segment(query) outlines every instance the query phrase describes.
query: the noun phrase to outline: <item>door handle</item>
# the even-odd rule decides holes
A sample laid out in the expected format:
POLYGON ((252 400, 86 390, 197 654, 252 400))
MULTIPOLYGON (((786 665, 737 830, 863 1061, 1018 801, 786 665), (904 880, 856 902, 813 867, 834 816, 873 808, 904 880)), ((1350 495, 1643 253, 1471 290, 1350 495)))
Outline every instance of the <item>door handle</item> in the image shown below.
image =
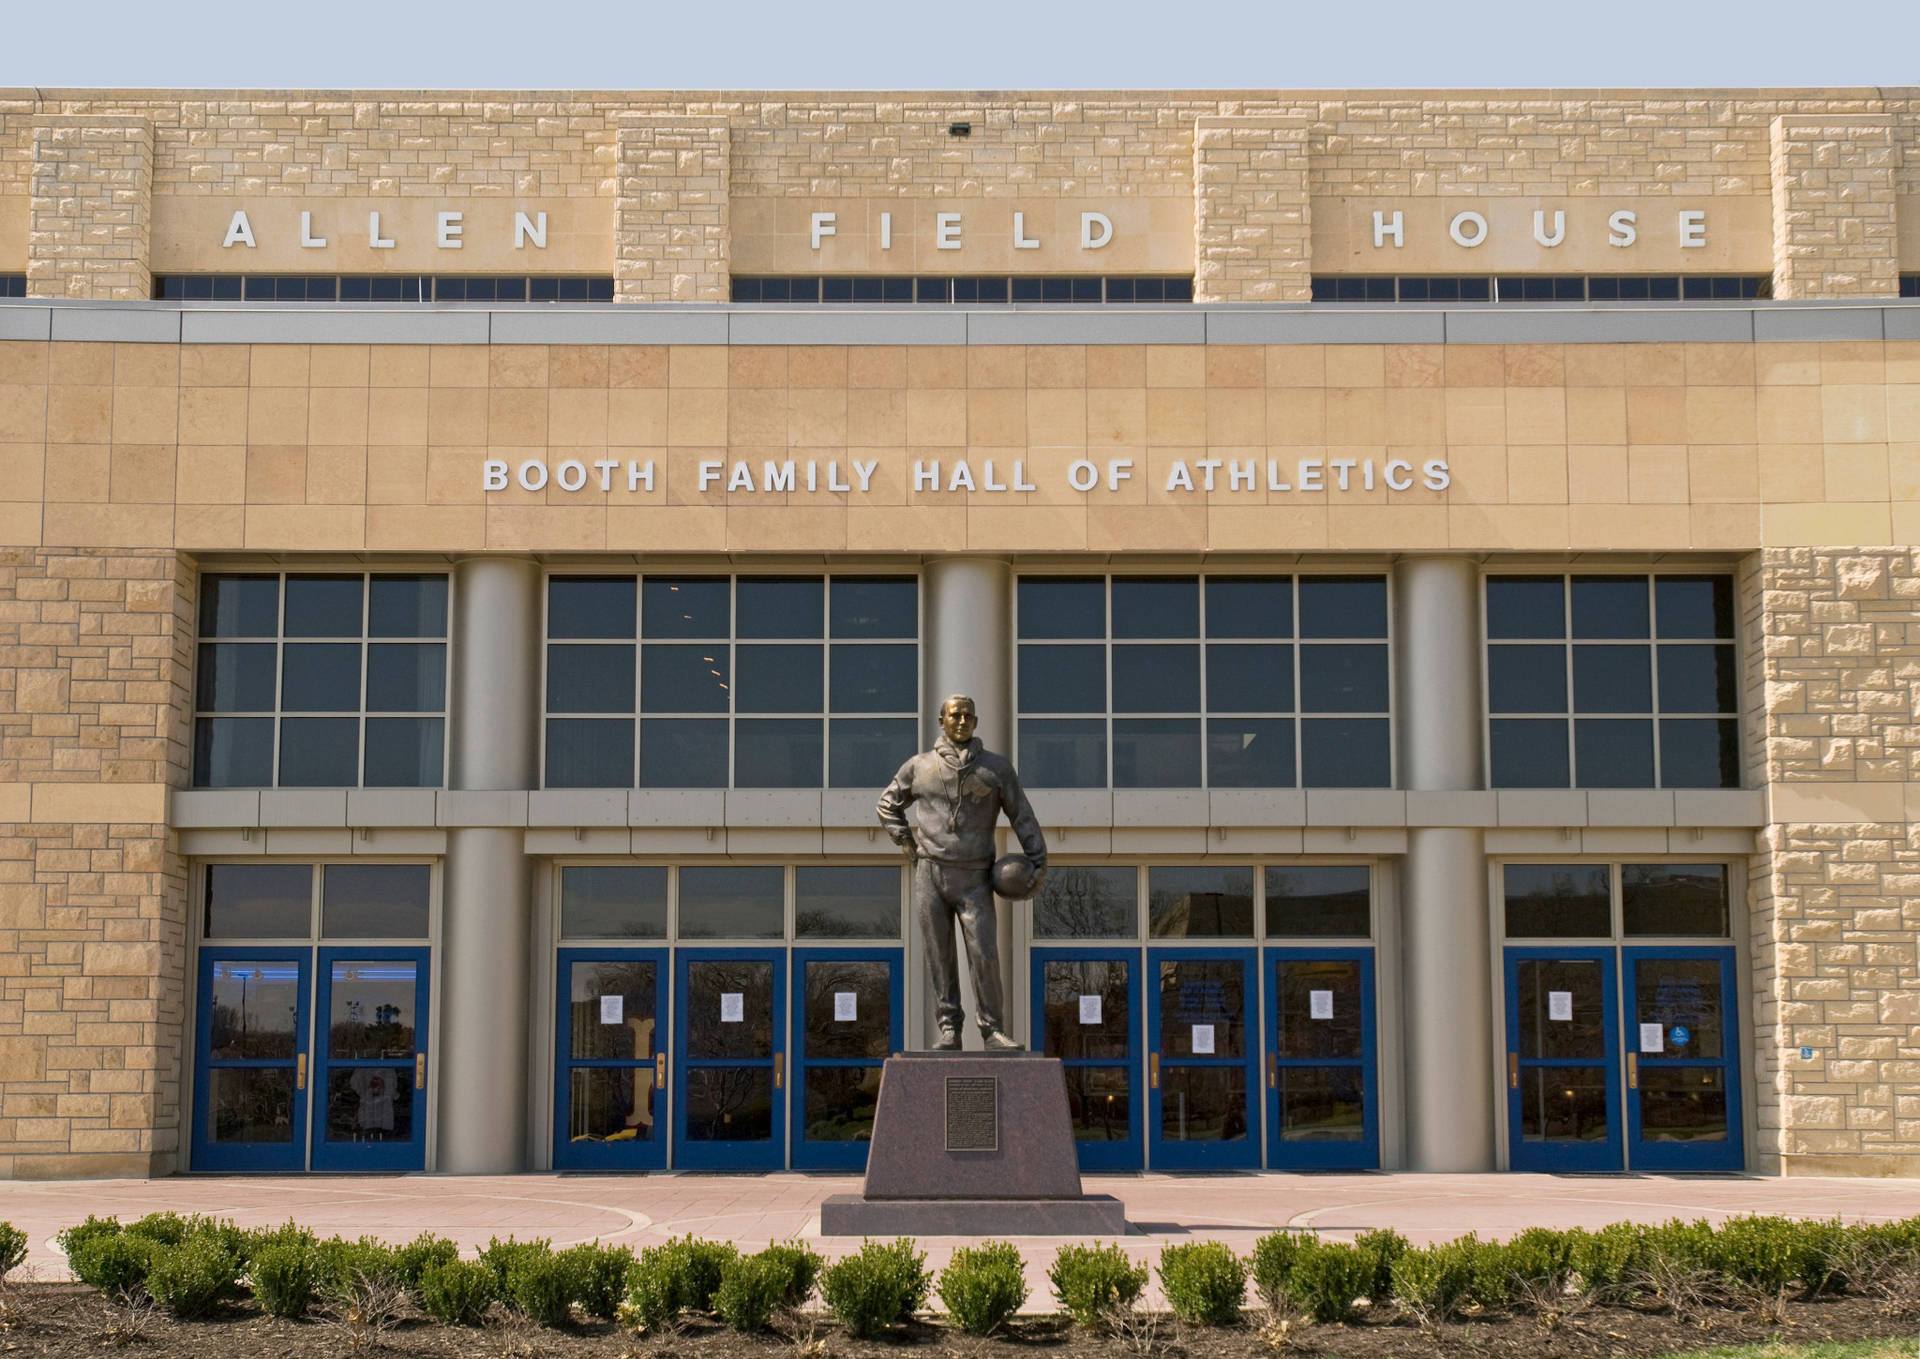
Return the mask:
POLYGON ((1637 1054, 1629 1053, 1627 1057, 1627 1085, 1630 1090, 1638 1090, 1638 1071, 1637 1054))
POLYGON ((426 1054, 417 1052, 415 1061, 414 1086, 416 1090, 424 1089, 426 1070, 426 1054))
POLYGON ((773 1066, 774 1086, 776 1090, 783 1088, 784 1064, 784 1054, 776 1052, 773 1058, 773 1066))
POLYGON ((1149 1055, 1149 1089, 1159 1089, 1159 1076, 1160 1060, 1158 1052, 1149 1055))
POLYGON ((1268 1088, 1273 1089, 1277 1088, 1277 1055, 1270 1053, 1267 1059, 1267 1082, 1268 1088))
POLYGON ((668 1058, 665 1052, 656 1053, 655 1062, 655 1088, 662 1090, 666 1089, 668 1073, 668 1058))
POLYGON ((305 1052, 298 1054, 296 1062, 296 1090, 304 1091, 307 1087, 307 1080, 308 1058, 305 1052))
POLYGON ((1508 1070, 1509 1088, 1518 1089, 1520 1084, 1519 1067, 1519 1058, 1517 1052, 1510 1052, 1508 1059, 1508 1070))

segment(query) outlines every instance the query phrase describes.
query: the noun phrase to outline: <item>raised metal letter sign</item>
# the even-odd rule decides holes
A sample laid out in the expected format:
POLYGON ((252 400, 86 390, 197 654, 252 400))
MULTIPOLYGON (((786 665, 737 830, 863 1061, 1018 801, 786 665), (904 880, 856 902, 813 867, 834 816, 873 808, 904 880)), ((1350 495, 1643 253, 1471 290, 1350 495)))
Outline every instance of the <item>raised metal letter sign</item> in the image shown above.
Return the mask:
POLYGON ((998 1079, 994 1077, 950 1077, 945 1080, 946 1150, 950 1152, 993 1152, 998 1150, 998 1079))

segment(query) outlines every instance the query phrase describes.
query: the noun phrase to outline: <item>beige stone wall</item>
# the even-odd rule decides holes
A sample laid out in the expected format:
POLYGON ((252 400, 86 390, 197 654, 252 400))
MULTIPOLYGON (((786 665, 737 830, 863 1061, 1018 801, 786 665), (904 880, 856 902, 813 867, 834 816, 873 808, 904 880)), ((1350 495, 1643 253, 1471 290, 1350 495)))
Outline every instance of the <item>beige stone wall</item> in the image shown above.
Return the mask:
POLYGON ((1895 212, 1900 143, 1894 124, 1884 116, 1823 117, 1785 115, 1773 121, 1771 183, 1774 212, 1775 296, 1784 299, 1820 297, 1892 297, 1898 295, 1899 236, 1895 212))
POLYGON ((1757 569, 1766 623, 1760 659, 1766 690, 1763 726, 1772 815, 1751 880, 1755 1001, 1761 1026, 1759 1086, 1763 1140, 1776 1146, 1789 1173, 1920 1173, 1920 733, 1914 700, 1920 679, 1920 554, 1910 549, 1802 548, 1761 553, 1757 569))
POLYGON ((218 550, 456 551, 477 550, 892 551, 1693 550, 1740 553, 1762 546, 1920 543, 1920 342, 1793 344, 847 347, 164 345, 0 343, 0 543, 218 550), (487 460, 619 464, 608 491, 593 470, 584 490, 483 489, 487 460), (747 491, 700 483, 700 463, 787 461, 818 463, 817 490, 747 491), (1380 477, 1388 461, 1448 463, 1447 488, 1389 491, 1380 477), (951 489, 954 464, 964 458, 979 486, 989 459, 1006 485, 1016 459, 1035 491, 951 489), (827 463, 851 486, 853 462, 873 465, 866 490, 828 491, 827 463), (1079 460, 1099 469, 1093 489, 1071 490, 1067 472, 1079 460), (940 463, 940 490, 915 486, 914 465, 940 463), (654 464, 654 482, 628 489, 627 463, 654 464), (1233 487, 1229 464, 1255 469, 1253 489, 1233 487), (1317 464, 1320 489, 1302 490, 1301 463, 1317 464), (1183 463, 1195 489, 1168 488, 1183 463), (1267 490, 1270 471, 1295 490, 1267 490))
POLYGON ((152 127, 144 118, 54 117, 34 121, 26 269, 29 296, 141 301, 151 296, 149 264, 153 161, 152 127))
POLYGON ((1195 300, 1202 302, 1304 302, 1311 299, 1311 206, 1308 194, 1307 126, 1304 119, 1202 118, 1195 130, 1195 300))
POLYGON ((729 131, 725 122, 645 119, 620 127, 617 138, 617 204, 615 217, 614 268, 616 295, 620 300, 650 302, 725 302, 729 295, 729 131))
POLYGON ((194 572, 170 552, 0 550, 0 1177, 163 1173, 173 1167, 179 1099, 186 935, 184 870, 166 827, 166 785, 185 782, 194 572))

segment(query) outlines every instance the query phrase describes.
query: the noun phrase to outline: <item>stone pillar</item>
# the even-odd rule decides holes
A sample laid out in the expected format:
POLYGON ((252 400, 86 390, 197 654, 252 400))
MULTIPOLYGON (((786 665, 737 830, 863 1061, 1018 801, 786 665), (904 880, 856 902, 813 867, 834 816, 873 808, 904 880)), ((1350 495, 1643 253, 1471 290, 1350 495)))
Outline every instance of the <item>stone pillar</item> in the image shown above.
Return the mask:
POLYGON ((148 300, 152 292, 149 262, 153 144, 151 123, 140 117, 44 116, 34 119, 28 230, 27 289, 30 297, 123 300, 148 300))
POLYGON ((1310 209, 1306 119, 1280 117, 1202 117, 1195 125, 1195 302, 1307 302, 1311 297, 1310 209))
POLYGON ((1899 282, 1896 195, 1899 154, 1893 124, 1886 116, 1785 115, 1772 120, 1771 163, 1776 298, 1897 297, 1899 282))
MULTIPOLYGON (((531 978, 531 878, 521 827, 450 828, 443 890, 437 1170, 449 1173, 508 1173, 526 1169, 528 1154, 528 1042, 531 978)), ((541 571, 531 559, 488 557, 459 561, 454 572, 455 613, 449 722, 449 790, 522 790, 537 786, 541 571)))
MULTIPOLYGON (((977 734, 988 749, 1013 757, 1011 568, 1003 559, 951 556, 930 562, 925 569, 925 622, 922 630, 927 650, 922 711, 923 747, 938 735, 936 716, 940 702, 951 693, 965 693, 974 698, 981 718, 977 734)), ((1017 994, 1011 980, 1022 973, 1015 966, 1013 928, 1014 910, 1002 903, 998 918, 1008 1029, 1016 1038, 1025 1034, 1025 996, 1017 994)), ((908 1035, 911 1046, 924 1046, 931 1034, 930 998, 924 994, 924 973, 917 971, 913 981, 923 989, 923 1003, 909 1014, 923 1026, 920 1035, 908 1035)), ((979 1044, 973 996, 965 995, 969 1017, 962 1036, 969 1049, 979 1044)), ((924 944, 916 933, 910 949, 910 966, 924 968, 924 944)))
POLYGON ((724 302, 729 300, 729 129, 724 120, 644 118, 622 123, 616 133, 615 289, 618 302, 724 302))
MULTIPOLYGON (((1405 863, 1402 920, 1407 1169, 1418 1171, 1484 1171, 1494 1169, 1496 1091, 1491 1037, 1493 994, 1483 830, 1461 827, 1410 828, 1405 863)), ((1402 560, 1394 570, 1399 776, 1406 790, 1449 791, 1483 787, 1479 583, 1475 563, 1467 557, 1419 557, 1402 560)))

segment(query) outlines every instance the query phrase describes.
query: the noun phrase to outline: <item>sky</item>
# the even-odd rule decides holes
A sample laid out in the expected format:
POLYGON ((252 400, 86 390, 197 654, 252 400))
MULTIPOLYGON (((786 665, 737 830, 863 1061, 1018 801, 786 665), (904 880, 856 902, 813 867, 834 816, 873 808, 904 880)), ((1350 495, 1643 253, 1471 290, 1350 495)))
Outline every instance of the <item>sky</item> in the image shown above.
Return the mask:
POLYGON ((1068 89, 1833 86, 1920 84, 1920 4, 1913 0, 1430 0, 1153 0, 607 0, 350 0, 310 5, 277 0, 12 0, 0 25, 0 86, 450 89, 1068 89))

